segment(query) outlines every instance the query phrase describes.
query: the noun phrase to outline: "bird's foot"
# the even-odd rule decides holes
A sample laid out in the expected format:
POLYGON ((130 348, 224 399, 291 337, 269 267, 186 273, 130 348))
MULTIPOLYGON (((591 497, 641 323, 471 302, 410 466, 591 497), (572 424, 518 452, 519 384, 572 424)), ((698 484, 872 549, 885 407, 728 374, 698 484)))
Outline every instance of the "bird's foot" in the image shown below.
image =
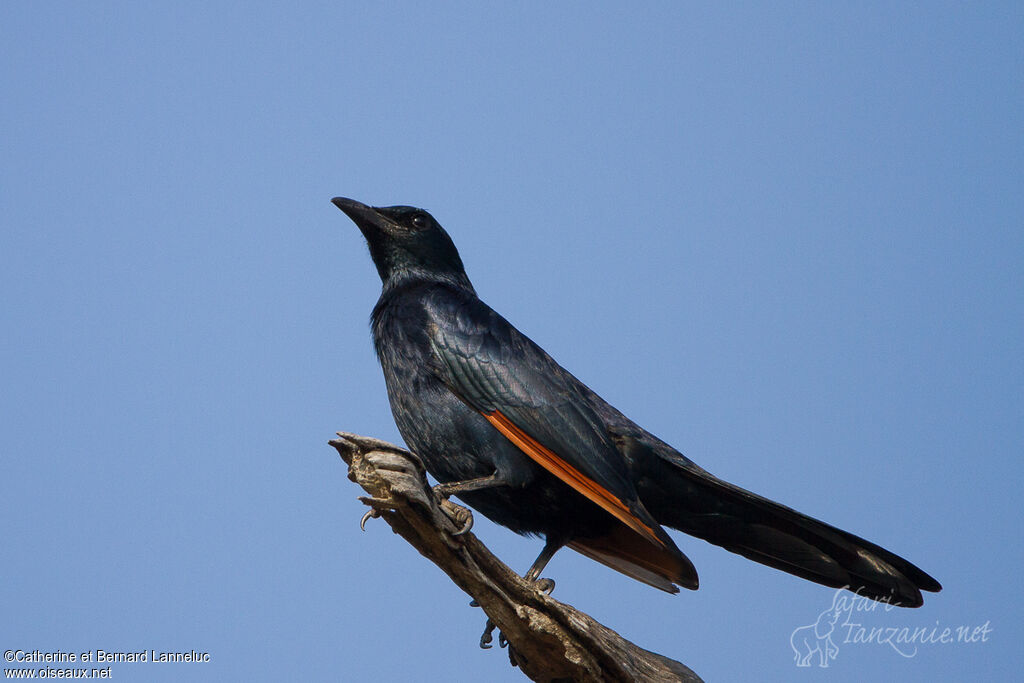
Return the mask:
POLYGON ((534 581, 534 585, 538 590, 546 595, 550 595, 553 591, 555 587, 555 583, 554 580, 547 578, 539 578, 534 581))
MULTIPOLYGON (((489 618, 485 625, 484 631, 480 638, 479 644, 482 649, 492 649, 493 633, 497 627, 489 618)), ((498 641, 499 647, 503 649, 507 648, 510 662, 513 667, 518 666, 516 652, 503 633, 499 631, 498 636, 498 641)))
POLYGON ((461 527, 450 535, 455 537, 463 535, 470 531, 473 527, 474 523, 474 519, 471 511, 467 508, 453 504, 446 500, 441 506, 451 520, 461 527))
MULTIPOLYGON (((481 649, 490 649, 493 638, 492 634, 496 627, 493 621, 487 617, 484 630, 480 638, 479 643, 481 649)), ((506 640, 503 635, 499 633, 499 643, 501 647, 505 647, 506 640)), ((470 607, 480 607, 479 602, 474 598, 469 604, 470 607)))
POLYGON ((371 508, 364 514, 360 520, 360 529, 365 532, 365 525, 368 520, 382 517, 382 510, 393 510, 394 506, 391 501, 383 499, 363 496, 358 499, 371 508))
POLYGON ((454 537, 460 536, 468 532, 473 528, 474 520, 472 513, 468 508, 452 503, 449 499, 450 492, 443 483, 432 487, 432 493, 438 505, 447 516, 452 521, 458 526, 458 530, 450 534, 454 537))
MULTIPOLYGON (((481 649, 490 649, 493 638, 492 634, 496 627, 492 620, 488 618, 485 624, 485 628, 479 640, 479 645, 481 649)), ((503 640, 503 636, 499 633, 499 638, 503 640)))
POLYGON ((434 485, 431 490, 435 498, 438 502, 446 500, 451 496, 453 491, 451 485, 442 484, 434 485))

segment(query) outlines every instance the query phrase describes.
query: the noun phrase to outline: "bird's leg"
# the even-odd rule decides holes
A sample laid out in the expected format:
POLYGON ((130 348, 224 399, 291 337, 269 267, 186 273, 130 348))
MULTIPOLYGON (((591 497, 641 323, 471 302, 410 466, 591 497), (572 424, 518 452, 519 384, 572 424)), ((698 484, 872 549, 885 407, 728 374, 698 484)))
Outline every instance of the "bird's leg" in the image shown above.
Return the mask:
POLYGON ((535 582, 538 589, 547 594, 551 593, 555 586, 554 581, 550 579, 540 579, 540 574, 553 556, 565 543, 560 539, 548 538, 541 552, 524 576, 527 581, 535 582))
MULTIPOLYGON (((492 475, 459 481, 439 484, 432 489, 440 504, 452 495, 506 485, 506 481, 496 472, 492 475)), ((464 525, 452 535, 457 536, 467 533, 473 527, 473 520, 472 513, 466 508, 466 519, 460 521, 464 525)))
POLYGON ((507 484, 506 480, 502 479, 499 474, 496 472, 487 476, 453 482, 439 484, 432 489, 436 495, 445 498, 463 493, 501 486, 507 484))
MULTIPOLYGON (((492 475, 454 482, 439 484, 433 488, 434 494, 443 499, 453 495, 506 485, 506 481, 496 472, 492 475)), ((524 576, 527 581, 534 582, 539 590, 549 595, 554 588, 554 582, 550 579, 539 579, 540 574, 553 556, 565 544, 561 539, 548 538, 541 552, 524 576)), ((488 618, 479 642, 481 649, 488 649, 492 647, 493 633, 496 627, 492 620, 488 618)), ((499 643, 502 648, 506 647, 507 643, 503 635, 499 633, 499 643)), ((470 522, 459 534, 469 530, 472 524, 472 517, 470 522)), ((474 599, 470 604, 474 606, 479 606, 474 599)))

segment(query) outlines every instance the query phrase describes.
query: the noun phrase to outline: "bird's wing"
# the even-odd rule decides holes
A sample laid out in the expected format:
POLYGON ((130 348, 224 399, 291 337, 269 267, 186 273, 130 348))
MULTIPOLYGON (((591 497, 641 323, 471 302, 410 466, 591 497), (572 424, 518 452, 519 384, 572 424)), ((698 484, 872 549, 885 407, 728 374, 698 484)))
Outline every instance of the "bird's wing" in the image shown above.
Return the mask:
POLYGON ((434 353, 441 362, 441 372, 448 387, 468 405, 483 415, 495 428, 540 465, 653 544, 676 549, 672 541, 639 501, 625 462, 598 417, 576 389, 576 380, 533 342, 478 299, 452 304, 446 301, 428 304, 429 336, 434 353))

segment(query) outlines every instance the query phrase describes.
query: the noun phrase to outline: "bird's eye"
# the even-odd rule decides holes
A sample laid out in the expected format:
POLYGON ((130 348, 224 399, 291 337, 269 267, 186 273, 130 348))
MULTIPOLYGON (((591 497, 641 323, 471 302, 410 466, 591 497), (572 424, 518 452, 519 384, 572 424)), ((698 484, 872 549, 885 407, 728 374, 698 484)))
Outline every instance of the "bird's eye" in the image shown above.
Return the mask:
POLYGON ((426 228, 428 224, 427 216, 421 213, 418 213, 413 215, 411 219, 411 223, 414 228, 421 229, 426 228))

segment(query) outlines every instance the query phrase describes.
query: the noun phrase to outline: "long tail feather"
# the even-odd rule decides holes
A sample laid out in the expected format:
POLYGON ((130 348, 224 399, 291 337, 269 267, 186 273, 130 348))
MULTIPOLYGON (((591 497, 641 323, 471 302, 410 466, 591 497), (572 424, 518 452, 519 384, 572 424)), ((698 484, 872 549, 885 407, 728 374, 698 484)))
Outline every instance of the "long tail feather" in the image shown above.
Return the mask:
POLYGON ((635 442, 632 447, 641 447, 660 457, 643 459, 656 469, 655 476, 645 477, 639 491, 641 500, 659 522, 705 540, 758 562, 830 587, 843 587, 869 598, 908 607, 923 605, 922 591, 939 591, 942 587, 935 579, 905 559, 871 542, 714 477, 680 455, 635 442))

